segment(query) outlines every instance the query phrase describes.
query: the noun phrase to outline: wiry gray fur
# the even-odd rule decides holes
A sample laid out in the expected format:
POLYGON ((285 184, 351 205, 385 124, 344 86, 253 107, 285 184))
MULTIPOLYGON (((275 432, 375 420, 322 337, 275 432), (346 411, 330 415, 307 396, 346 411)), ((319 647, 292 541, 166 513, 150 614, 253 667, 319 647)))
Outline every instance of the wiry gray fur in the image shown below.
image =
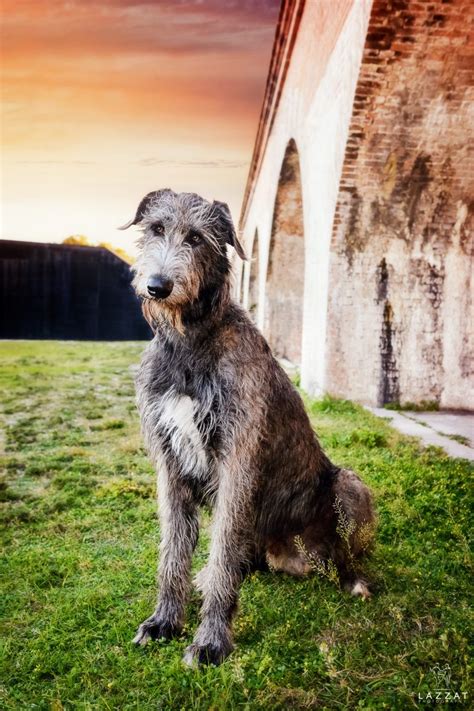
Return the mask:
MULTIPOLYGON (((226 204, 210 203, 196 195, 163 190, 151 193, 143 199, 131 224, 139 224, 143 229, 134 280, 135 289, 143 301, 144 314, 156 334, 145 350, 137 380, 137 399, 145 442, 158 474, 158 492, 161 533, 158 603, 154 614, 141 624, 134 641, 143 645, 150 639, 169 638, 181 632, 188 593, 191 559, 198 537, 198 505, 208 503, 213 509, 213 529, 208 563, 194 581, 203 595, 200 626, 184 657, 187 663, 219 663, 233 650, 231 622, 237 603, 238 586, 246 570, 270 562, 272 568, 298 574, 308 573, 307 563, 294 545, 294 536, 300 536, 309 551, 335 560, 345 581, 355 594, 369 594, 365 582, 357 580, 347 565, 346 554, 337 535, 334 501, 337 495, 350 516, 359 524, 373 522, 370 492, 354 473, 334 466, 320 448, 298 394, 245 311, 230 299, 227 245, 231 245, 244 258, 226 204), (152 298, 147 285, 156 277, 167 279, 173 289, 165 299, 152 298)), ((360 553, 354 540, 352 555, 360 553)))

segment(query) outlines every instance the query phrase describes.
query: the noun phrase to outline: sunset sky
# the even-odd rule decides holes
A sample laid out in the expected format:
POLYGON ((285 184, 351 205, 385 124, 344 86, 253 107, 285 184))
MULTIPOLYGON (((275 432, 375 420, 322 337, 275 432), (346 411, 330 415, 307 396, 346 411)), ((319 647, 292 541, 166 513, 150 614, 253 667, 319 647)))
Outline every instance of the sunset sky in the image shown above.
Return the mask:
POLYGON ((133 234, 117 232, 116 227, 129 219, 144 193, 162 187, 199 192, 209 199, 227 200, 237 221, 255 136, 279 5, 276 0, 4 0, 2 38, 2 238, 49 241, 61 241, 70 234, 85 234, 92 242, 109 241, 133 253, 133 234))

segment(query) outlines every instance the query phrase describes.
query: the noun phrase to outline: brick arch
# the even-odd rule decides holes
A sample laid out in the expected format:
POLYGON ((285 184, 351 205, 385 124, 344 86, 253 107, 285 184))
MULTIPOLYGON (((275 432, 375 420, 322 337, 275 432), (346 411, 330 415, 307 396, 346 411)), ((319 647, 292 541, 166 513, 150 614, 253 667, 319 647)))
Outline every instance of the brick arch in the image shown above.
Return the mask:
POLYGON ((274 207, 267 272, 265 295, 265 317, 264 332, 275 354, 297 364, 301 364, 302 348, 302 338, 305 250, 304 237, 302 187, 299 155, 295 140, 291 138, 286 147, 280 173, 274 207))

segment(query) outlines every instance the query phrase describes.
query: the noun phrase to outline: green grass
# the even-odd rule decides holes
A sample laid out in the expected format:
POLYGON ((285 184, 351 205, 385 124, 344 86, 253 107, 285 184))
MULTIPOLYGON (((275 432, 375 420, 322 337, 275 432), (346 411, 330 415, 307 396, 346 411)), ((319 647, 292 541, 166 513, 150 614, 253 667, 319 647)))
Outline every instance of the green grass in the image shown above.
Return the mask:
POLYGON ((388 410, 403 411, 426 412, 439 410, 439 404, 437 401, 423 400, 419 403, 408 402, 402 403, 397 402, 384 405, 384 408, 388 410))
MULTIPOLYGON (((450 664, 453 690, 472 694, 468 679, 470 614, 468 604, 472 572, 468 540, 472 502, 468 502, 469 465, 432 448, 423 450, 353 403, 328 399, 306 402, 313 422, 333 461, 355 468, 375 492, 379 521, 376 547, 367 567, 377 592, 368 603, 348 596, 317 576, 302 581, 268 573, 256 573, 243 583, 235 626, 236 650, 221 667, 196 671, 183 668, 180 657, 198 622, 199 598, 192 595, 184 637, 169 644, 155 643, 138 650, 130 644, 137 625, 153 609, 158 532, 155 515, 155 481, 141 444, 135 408, 132 367, 138 362, 142 344, 11 343, 0 343, 4 449, 1 486, 3 535, 2 590, 3 647, 0 704, 3 709, 349 709, 405 709, 423 707, 417 696, 435 688, 430 666, 450 664)), ((204 530, 195 559, 196 569, 203 564, 206 555, 208 519, 204 516, 204 530)))
POLYGON ((442 433, 437 433, 447 437, 450 439, 458 442, 459 443, 469 447, 471 446, 471 442, 469 438, 465 436, 457 434, 447 434, 440 432, 442 433))

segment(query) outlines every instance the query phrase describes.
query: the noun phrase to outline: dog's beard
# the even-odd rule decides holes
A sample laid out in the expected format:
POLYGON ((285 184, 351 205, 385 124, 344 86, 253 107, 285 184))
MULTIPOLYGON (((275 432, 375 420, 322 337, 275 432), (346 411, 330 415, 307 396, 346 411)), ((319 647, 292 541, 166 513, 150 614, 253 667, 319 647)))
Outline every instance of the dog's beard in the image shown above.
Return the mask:
POLYGON ((198 277, 193 280, 188 282, 184 285, 176 283, 173 292, 166 300, 159 300, 147 297, 143 299, 142 310, 145 318, 151 326, 152 330, 156 330, 157 326, 165 321, 169 323, 172 327, 182 335, 184 334, 183 315, 183 311, 186 306, 194 302, 198 298, 200 285, 198 277))
POLYGON ((156 331, 158 326, 165 321, 169 323, 172 327, 182 335, 184 334, 184 329, 182 319, 182 306, 178 305, 168 305, 164 302, 159 302, 153 299, 145 299, 142 304, 142 311, 145 318, 150 325, 153 331, 156 331))

